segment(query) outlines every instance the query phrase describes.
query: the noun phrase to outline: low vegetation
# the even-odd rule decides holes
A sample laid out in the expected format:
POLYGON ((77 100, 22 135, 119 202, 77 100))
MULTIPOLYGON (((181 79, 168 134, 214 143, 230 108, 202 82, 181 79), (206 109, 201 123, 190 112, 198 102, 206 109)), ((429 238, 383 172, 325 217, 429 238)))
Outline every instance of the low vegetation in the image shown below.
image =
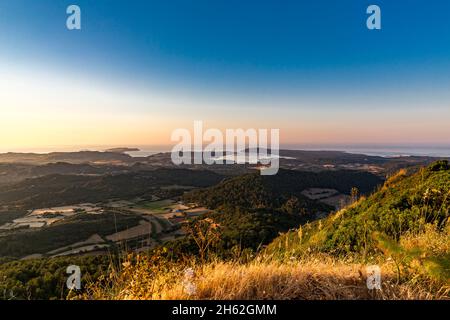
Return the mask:
POLYGON ((106 256, 86 256, 84 257, 65 257, 49 259, 38 259, 23 261, 2 261, 0 264, 0 300, 35 299, 66 299, 70 293, 66 286, 67 275, 66 270, 69 265, 77 265, 81 267, 82 281, 84 283, 92 282, 111 271, 110 267, 115 264, 113 258, 106 256))

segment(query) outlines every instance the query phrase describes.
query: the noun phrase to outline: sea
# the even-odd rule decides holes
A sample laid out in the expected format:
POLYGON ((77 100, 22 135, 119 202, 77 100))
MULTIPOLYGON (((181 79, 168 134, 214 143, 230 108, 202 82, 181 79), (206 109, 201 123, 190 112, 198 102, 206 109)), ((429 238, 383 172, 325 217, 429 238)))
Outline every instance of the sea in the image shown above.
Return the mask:
POLYGON ((341 151, 350 153, 363 154, 371 156, 390 157, 422 156, 439 157, 450 157, 450 144, 448 145, 400 145, 398 146, 382 145, 321 145, 312 146, 310 145, 299 145, 287 147, 284 149, 303 150, 311 150, 315 151, 322 150, 326 150, 341 151))

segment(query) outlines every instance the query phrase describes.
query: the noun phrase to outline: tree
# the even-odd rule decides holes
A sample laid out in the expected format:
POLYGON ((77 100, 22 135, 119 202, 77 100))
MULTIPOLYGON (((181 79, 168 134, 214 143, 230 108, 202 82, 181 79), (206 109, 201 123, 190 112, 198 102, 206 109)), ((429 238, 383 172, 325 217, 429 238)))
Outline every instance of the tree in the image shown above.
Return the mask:
POLYGON ((285 212, 291 214, 296 214, 300 213, 301 209, 300 203, 297 197, 293 196, 292 196, 283 204, 281 209, 285 212))
POLYGON ((206 218, 199 220, 195 221, 187 226, 187 231, 192 237, 199 249, 199 256, 203 264, 207 254, 210 248, 219 242, 221 234, 220 233, 220 225, 216 223, 210 218, 206 218))

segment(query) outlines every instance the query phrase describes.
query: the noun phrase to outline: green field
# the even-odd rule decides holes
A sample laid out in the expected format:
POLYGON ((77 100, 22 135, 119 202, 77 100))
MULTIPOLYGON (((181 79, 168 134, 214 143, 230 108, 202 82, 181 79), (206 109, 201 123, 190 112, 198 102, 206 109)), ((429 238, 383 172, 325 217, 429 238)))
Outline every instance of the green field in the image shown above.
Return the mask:
POLYGON ((164 199, 166 200, 151 201, 147 201, 140 203, 136 204, 136 208, 147 209, 152 211, 156 213, 162 213, 167 211, 166 207, 169 207, 175 203, 176 202, 170 199, 164 199))

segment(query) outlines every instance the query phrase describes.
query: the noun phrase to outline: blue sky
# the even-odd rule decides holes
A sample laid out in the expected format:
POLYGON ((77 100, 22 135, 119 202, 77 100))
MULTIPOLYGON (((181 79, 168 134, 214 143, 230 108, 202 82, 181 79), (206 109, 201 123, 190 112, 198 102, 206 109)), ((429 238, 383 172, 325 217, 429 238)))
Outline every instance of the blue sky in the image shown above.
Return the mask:
MULTIPOLYGON (((64 1, 36 0, 7 0, 0 3, 0 65, 13 79, 32 78, 50 77, 53 84, 61 79, 62 92, 70 91, 71 81, 78 83, 78 87, 101 88, 105 94, 124 91, 123 96, 139 96, 140 101, 133 103, 110 97, 116 102, 102 109, 90 92, 83 96, 84 105, 70 104, 71 111, 94 119, 107 112, 126 117, 136 115, 167 118, 176 114, 181 118, 173 124, 178 125, 190 116, 229 126, 234 122, 229 112, 241 112, 243 118, 254 117, 254 122, 237 121, 241 126, 270 125, 287 129, 290 144, 296 142, 295 135, 299 135, 298 142, 312 142, 320 131, 324 135, 316 142, 345 142, 362 128, 357 124, 353 133, 347 132, 334 141, 332 132, 320 129, 334 121, 346 123, 345 129, 368 119, 374 111, 381 111, 373 120, 382 128, 385 117, 394 118, 386 124, 389 133, 400 132, 392 139, 396 142, 445 142, 440 136, 448 133, 441 123, 450 119, 449 105, 450 99, 450 2, 438 0, 384 1, 345 0, 287 1, 141 1, 85 0, 64 1), (65 27, 66 9, 69 4, 78 4, 82 12, 82 31, 68 31, 65 27), (371 4, 379 5, 382 12, 382 30, 371 31, 366 28, 366 7, 371 4), (410 135, 414 128, 403 123, 402 115, 412 110, 411 121, 416 124, 417 137, 410 135), (295 131, 294 116, 304 120, 303 127, 317 125, 309 131, 295 131), (159 103, 145 103, 151 96, 159 103), (426 107, 432 113, 423 118, 426 107), (427 122, 418 127, 419 119, 427 122), (168 113, 167 104, 173 109, 168 113)), ((7 108, 28 110, 25 102, 10 94, 7 108)), ((379 142, 374 128, 367 136, 360 132, 361 139, 347 142, 379 142)), ((55 110, 43 103, 35 107, 46 109, 50 115, 55 110)), ((41 99, 56 104, 61 95, 41 99)), ((78 140, 71 136, 75 143, 86 143, 85 138, 78 140)), ((40 91, 31 81, 29 86, 40 91)))

